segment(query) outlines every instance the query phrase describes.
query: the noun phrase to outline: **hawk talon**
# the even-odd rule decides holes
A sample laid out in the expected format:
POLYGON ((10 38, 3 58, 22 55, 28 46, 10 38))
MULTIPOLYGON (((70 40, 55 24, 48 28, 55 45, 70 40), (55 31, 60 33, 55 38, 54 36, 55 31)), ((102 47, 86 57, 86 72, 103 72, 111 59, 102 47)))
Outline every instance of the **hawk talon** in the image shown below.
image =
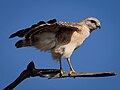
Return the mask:
POLYGON ((69 75, 70 75, 74 73, 77 73, 73 70, 70 70, 69 75))
POLYGON ((60 70, 60 76, 61 78, 64 72, 63 70, 60 70))

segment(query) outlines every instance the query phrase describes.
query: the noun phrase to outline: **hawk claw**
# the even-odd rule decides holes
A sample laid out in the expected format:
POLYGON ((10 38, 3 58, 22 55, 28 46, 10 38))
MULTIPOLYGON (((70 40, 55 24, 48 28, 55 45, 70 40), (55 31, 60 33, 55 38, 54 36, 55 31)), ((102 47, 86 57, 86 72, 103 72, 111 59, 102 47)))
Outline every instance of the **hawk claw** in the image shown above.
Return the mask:
POLYGON ((70 70, 69 75, 73 74, 74 73, 76 72, 74 70, 70 70))
POLYGON ((60 76, 61 78, 64 72, 63 70, 60 70, 60 76))

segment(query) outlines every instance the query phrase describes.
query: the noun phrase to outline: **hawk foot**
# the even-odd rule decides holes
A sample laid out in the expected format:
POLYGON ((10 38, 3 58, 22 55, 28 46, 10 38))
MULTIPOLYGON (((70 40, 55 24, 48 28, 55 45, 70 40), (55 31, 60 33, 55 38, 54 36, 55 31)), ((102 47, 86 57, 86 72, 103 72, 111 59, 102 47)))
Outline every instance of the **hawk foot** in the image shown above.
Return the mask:
POLYGON ((74 70, 70 70, 69 75, 73 74, 74 73, 76 72, 74 70))
POLYGON ((60 76, 61 78, 64 72, 63 70, 60 70, 60 76))

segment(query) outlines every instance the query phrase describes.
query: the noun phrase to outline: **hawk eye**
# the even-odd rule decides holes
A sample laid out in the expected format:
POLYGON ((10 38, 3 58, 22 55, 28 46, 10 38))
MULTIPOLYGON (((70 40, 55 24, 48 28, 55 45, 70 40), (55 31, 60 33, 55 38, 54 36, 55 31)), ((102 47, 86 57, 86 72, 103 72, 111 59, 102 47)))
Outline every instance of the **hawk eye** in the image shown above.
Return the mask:
POLYGON ((96 21, 92 20, 91 19, 91 23, 95 23, 96 25, 96 21))

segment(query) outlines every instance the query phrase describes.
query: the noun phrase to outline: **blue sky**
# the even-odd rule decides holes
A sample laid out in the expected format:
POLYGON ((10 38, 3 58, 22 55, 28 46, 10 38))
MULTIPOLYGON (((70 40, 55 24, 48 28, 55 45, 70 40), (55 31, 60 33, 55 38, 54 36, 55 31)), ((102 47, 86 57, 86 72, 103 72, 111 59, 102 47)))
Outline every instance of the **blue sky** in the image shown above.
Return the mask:
MULTIPOLYGON (((87 17, 91 17, 92 16, 98 18, 101 22, 101 24, 102 28, 95 31, 91 34, 91 35, 81 47, 74 52, 71 58, 71 62, 75 70, 81 72, 97 72, 112 71, 118 73, 118 75, 113 77, 93 78, 77 78, 75 79, 71 78, 59 79, 55 79, 49 80, 45 78, 38 78, 40 77, 31 78, 27 79, 17 86, 14 90, 50 90, 60 90, 64 89, 69 90, 74 90, 72 89, 79 90, 120 90, 120 74, 119 76, 120 70, 120 28, 119 30, 120 22, 119 24, 120 16, 120 11, 119 13, 120 5, 120 1, 118 0, 62 0, 26 0, 11 0, 13 1, 7 0, 0 0, 0 28, 1 26, 0 35, 0 43, 1 41, 0 50, 0 72, 1 70, 0 79, 0 89, 2 89, 7 85, 17 78, 20 73, 21 72, 25 69, 27 65, 30 61, 34 61, 37 68, 59 68, 59 64, 56 61, 52 60, 50 53, 46 52, 46 53, 40 51, 33 48, 26 48, 16 49, 14 45, 17 40, 19 40, 19 38, 12 39, 8 39, 9 35, 19 30, 27 27, 41 20, 47 21, 47 20, 55 18, 59 21, 66 21, 77 22, 87 17)), ((63 65, 63 67, 65 71, 69 71, 69 69, 66 60, 62 59, 63 65)))

